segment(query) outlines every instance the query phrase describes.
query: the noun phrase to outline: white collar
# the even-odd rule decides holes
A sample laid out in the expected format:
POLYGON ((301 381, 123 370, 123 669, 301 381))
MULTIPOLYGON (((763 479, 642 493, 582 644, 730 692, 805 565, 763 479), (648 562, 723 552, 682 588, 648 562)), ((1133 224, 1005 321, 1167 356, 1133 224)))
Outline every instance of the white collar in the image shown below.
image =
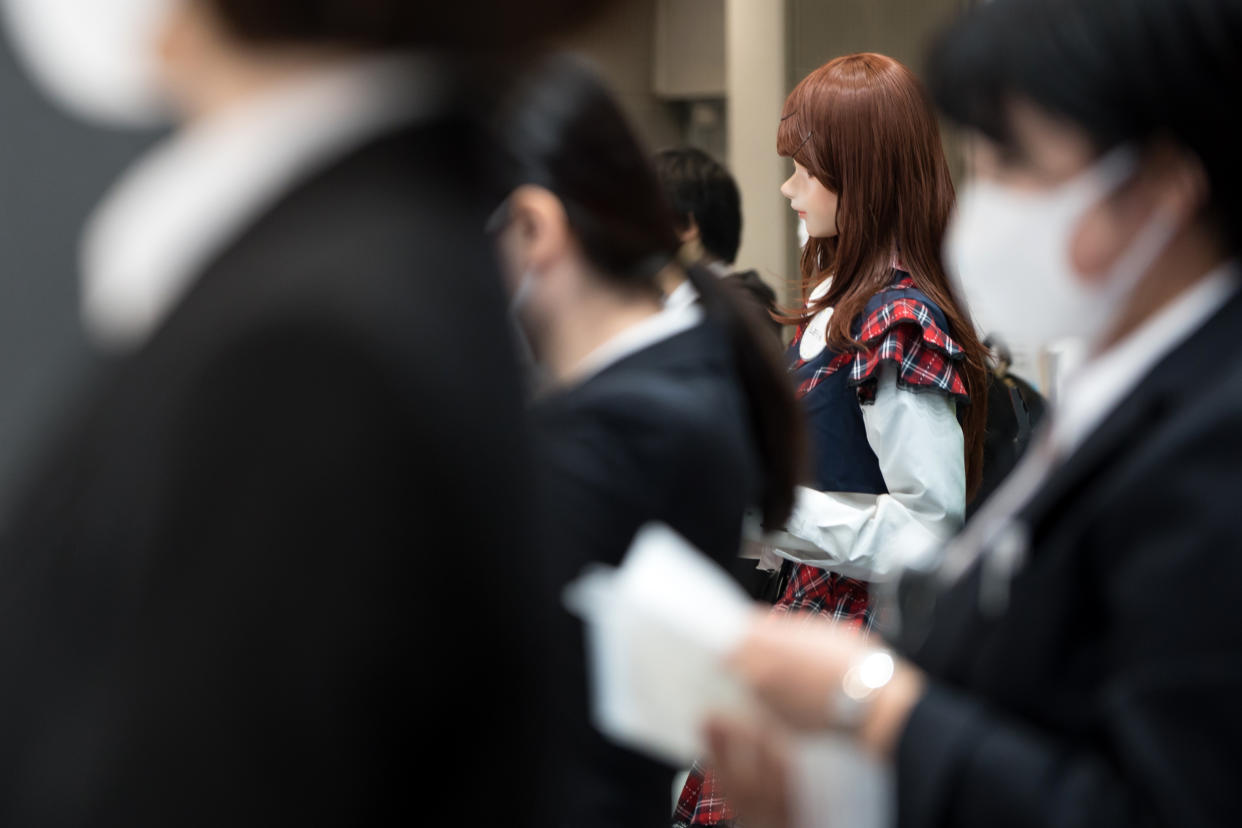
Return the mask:
POLYGON ((627 328, 600 345, 579 362, 573 371, 568 384, 579 384, 625 358, 690 329, 699 324, 705 318, 702 308, 695 303, 678 308, 669 307, 627 328))
POLYGON ((664 306, 665 310, 680 310, 693 305, 698 301, 699 295, 692 283, 687 278, 671 292, 665 299, 664 306))
MULTIPOLYGON (((697 290, 688 278, 687 278, 665 297, 665 310, 678 309, 694 304, 700 298, 697 290)), ((718 278, 723 279, 731 276, 733 272, 728 264, 713 259, 700 262, 701 266, 718 278)))
POLYGON ((291 187, 368 139, 410 121, 434 104, 430 60, 409 55, 380 55, 340 63, 292 81, 219 117, 185 128, 148 153, 123 175, 89 220, 82 245, 82 313, 87 330, 98 345, 112 349, 136 348, 152 333, 190 287, 202 269, 291 187))
POLYGON ((1121 402, 1163 358, 1200 328, 1214 312, 1224 305, 1237 288, 1237 263, 1229 262, 1214 270, 1112 348, 1087 362, 1067 378, 1052 421, 1052 442, 1057 452, 1064 456, 1076 448, 1121 402))

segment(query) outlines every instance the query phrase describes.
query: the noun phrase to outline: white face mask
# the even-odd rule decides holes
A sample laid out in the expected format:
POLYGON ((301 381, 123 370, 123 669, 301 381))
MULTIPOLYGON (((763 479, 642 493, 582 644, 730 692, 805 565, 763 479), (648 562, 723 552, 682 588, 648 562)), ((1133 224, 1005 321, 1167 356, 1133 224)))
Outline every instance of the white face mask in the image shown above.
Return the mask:
POLYGON ((157 42, 163 24, 177 0, 2 0, 5 23, 21 62, 48 95, 78 116, 113 126, 153 126, 165 120, 166 107, 159 76, 157 42))
POLYGON ((1073 237, 1087 212, 1115 192, 1133 173, 1138 163, 1133 151, 1123 148, 1113 151, 1081 175, 1049 192, 1025 192, 987 181, 974 182, 963 191, 946 237, 945 257, 976 320, 985 333, 997 335, 1007 343, 1022 347, 1043 347, 1069 338, 1092 343, 1108 333, 1131 293, 1172 239, 1177 227, 1167 212, 1157 212, 1109 272, 1087 283, 1074 269, 1069 258, 1073 237))

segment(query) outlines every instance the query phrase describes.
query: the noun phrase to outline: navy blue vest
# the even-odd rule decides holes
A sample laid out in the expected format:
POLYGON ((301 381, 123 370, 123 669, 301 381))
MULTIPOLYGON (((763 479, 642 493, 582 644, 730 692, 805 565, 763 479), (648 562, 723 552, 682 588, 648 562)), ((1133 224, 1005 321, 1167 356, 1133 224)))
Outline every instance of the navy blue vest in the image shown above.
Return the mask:
MULTIPOLYGON (((850 384, 852 360, 832 374, 822 378, 801 400, 806 417, 811 451, 814 464, 812 469, 814 485, 819 491, 877 494, 888 493, 876 456, 867 440, 860 404, 855 387, 850 384)), ((852 325, 852 335, 857 338, 864 320, 881 307, 901 299, 911 299, 926 304, 940 330, 949 331, 947 320, 940 308, 918 289, 911 287, 885 290, 873 297, 852 325)), ((828 347, 810 361, 801 363, 796 342, 789 350, 789 359, 795 384, 800 388, 840 355, 828 347)), ((906 273, 897 271, 895 282, 909 277, 906 273)))

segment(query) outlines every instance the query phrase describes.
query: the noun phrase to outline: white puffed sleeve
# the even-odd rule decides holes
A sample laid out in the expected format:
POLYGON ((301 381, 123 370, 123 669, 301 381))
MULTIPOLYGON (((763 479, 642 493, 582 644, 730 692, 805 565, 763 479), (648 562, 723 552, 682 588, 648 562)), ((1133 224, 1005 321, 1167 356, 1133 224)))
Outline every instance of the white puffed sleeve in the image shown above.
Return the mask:
POLYGON ((914 391, 898 388, 896 367, 886 363, 881 369, 874 403, 861 406, 867 437, 889 492, 882 495, 823 492, 804 487, 798 488, 795 507, 785 532, 767 538, 782 557, 870 581, 880 581, 896 573, 905 562, 934 550, 960 529, 965 511, 964 437, 956 416, 955 402, 946 395, 932 391, 914 391))

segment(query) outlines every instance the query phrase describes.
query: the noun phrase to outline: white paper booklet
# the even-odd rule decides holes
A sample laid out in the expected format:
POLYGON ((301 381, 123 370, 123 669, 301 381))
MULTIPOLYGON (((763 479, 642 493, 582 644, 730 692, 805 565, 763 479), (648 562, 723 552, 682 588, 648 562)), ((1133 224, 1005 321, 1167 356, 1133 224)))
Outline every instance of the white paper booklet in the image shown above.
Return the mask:
MULTIPOLYGON (((653 524, 640 531, 620 568, 593 567, 565 590, 565 604, 586 623, 594 719, 598 729, 612 740, 682 768, 704 755, 703 728, 710 715, 754 716, 758 705, 739 681, 725 669, 726 657, 740 645, 757 608, 727 573, 666 526, 653 524)), ((793 762, 791 804, 797 828, 877 828, 890 824, 889 774, 864 757, 848 740, 830 736, 817 736, 799 742, 793 762)))

